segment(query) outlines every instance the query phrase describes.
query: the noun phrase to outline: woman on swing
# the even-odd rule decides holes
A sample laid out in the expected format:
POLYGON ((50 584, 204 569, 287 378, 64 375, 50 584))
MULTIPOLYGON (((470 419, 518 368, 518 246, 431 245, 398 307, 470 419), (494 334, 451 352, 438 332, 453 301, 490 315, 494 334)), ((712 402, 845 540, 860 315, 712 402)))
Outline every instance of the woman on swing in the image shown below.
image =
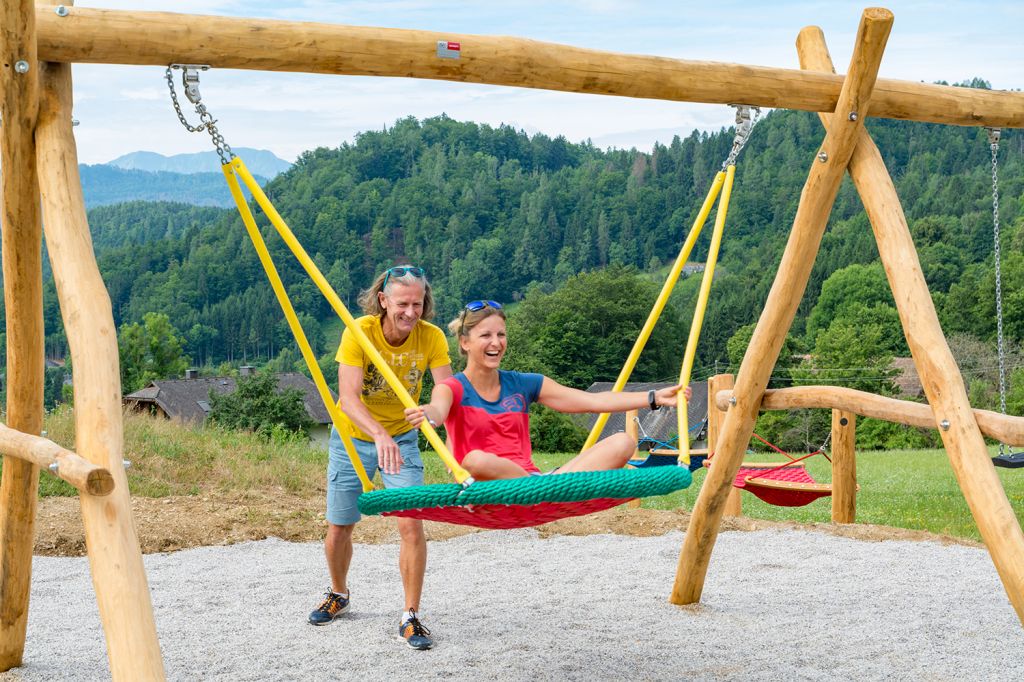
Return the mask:
MULTIPOLYGON (((453 456, 477 481, 523 477, 541 473, 533 461, 529 430, 529 407, 534 401, 561 412, 621 412, 646 407, 674 406, 681 384, 647 392, 611 392, 591 393, 564 386, 546 376, 498 369, 507 349, 506 318, 501 303, 489 301, 471 301, 448 327, 458 340, 460 354, 467 358, 466 370, 436 384, 429 404, 405 410, 406 420, 416 428, 426 419, 435 424, 444 422, 453 456)), ((600 441, 551 473, 561 473, 617 469, 625 466, 637 444, 626 433, 619 433, 600 441)), ((685 396, 689 400, 690 390, 687 386, 685 396)))

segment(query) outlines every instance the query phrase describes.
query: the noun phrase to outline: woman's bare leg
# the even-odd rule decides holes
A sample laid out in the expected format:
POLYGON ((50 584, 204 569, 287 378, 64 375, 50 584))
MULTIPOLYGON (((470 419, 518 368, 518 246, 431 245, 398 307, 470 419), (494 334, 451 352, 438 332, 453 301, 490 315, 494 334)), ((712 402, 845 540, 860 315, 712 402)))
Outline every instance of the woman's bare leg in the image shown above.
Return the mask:
POLYGON ((632 437, 625 433, 619 433, 600 441, 559 468, 555 473, 567 473, 577 471, 591 471, 620 469, 627 463, 635 450, 636 444, 632 437))
POLYGON ((527 471, 510 460, 491 453, 480 450, 472 450, 466 455, 461 464, 475 480, 491 480, 524 477, 529 475, 527 471))

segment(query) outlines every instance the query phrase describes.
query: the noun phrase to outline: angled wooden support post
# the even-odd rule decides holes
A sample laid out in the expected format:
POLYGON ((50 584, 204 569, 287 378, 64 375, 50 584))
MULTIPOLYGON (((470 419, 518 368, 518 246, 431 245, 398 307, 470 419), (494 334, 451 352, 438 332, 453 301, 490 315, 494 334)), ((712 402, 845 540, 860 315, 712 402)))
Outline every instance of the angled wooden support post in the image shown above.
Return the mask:
POLYGON ((834 523, 854 523, 856 514, 856 500, 857 486, 856 479, 855 434, 856 414, 833 408, 831 428, 832 470, 832 501, 831 518, 834 523))
POLYGON ((72 106, 71 65, 45 63, 41 79, 40 111, 36 139, 46 239, 75 371, 74 392, 75 406, 76 452, 93 463, 110 471, 115 483, 112 493, 104 497, 81 494, 81 503, 88 553, 113 680, 127 681, 165 679, 146 577, 133 518, 123 460, 123 426, 117 342, 110 301, 95 259, 84 206, 71 120, 72 106))
MULTIPOLYGON (((1011 602, 1020 620, 1024 624, 1024 534, 989 457, 975 414, 970 405, 960 372, 942 332, 899 199, 880 153, 866 131, 861 131, 859 143, 850 163, 849 170, 867 212, 913 358, 955 475, 1011 602)), ((824 38, 819 29, 811 28, 801 32, 797 45, 802 67, 820 71, 833 71, 824 38)), ((821 116, 827 129, 837 123, 834 117, 821 116)))
MULTIPOLYGON (((8 389, 7 398, 7 419, 12 428, 30 434, 41 433, 43 414, 44 341, 42 304, 41 231, 34 139, 38 105, 38 71, 34 2, 27 0, 1 0, 0 7, 0 91, 2 194, 2 251, 6 321, 8 389)), ((0 672, 21 664, 25 645, 39 469, 33 463, 5 455, 0 490, 0 672)))
POLYGON ((868 105, 893 19, 891 12, 880 8, 869 8, 862 14, 850 66, 836 108, 835 124, 827 134, 810 170, 778 272, 738 373, 734 395, 738 400, 728 411, 717 448, 715 460, 701 489, 685 538, 670 601, 679 605, 699 601, 729 490, 740 465, 758 413, 762 396, 805 289, 832 207, 867 113, 868 105))
MULTIPOLYGON (((723 409, 718 406, 715 399, 719 391, 730 390, 734 387, 734 377, 731 373, 712 376, 708 380, 708 424, 707 447, 709 457, 715 454, 722 423, 726 413, 723 409)), ((737 517, 742 515, 742 501, 740 488, 731 487, 724 507, 723 514, 729 517, 737 517)))

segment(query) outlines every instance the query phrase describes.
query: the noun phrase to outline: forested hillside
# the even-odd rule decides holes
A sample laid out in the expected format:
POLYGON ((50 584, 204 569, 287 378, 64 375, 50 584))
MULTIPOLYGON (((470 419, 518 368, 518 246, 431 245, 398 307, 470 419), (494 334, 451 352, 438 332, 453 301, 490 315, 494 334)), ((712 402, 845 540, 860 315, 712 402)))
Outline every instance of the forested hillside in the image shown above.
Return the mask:
MULTIPOLYGON (((658 281, 677 252, 712 179, 731 146, 732 132, 696 133, 646 153, 612 150, 441 117, 424 121, 403 119, 388 130, 362 133, 354 143, 305 153, 291 169, 266 185, 268 195, 348 304, 383 266, 406 261, 425 267, 434 285, 442 321, 453 315, 465 300, 484 297, 510 302, 552 292, 574 274, 615 265, 630 266, 658 281)), ((163 203, 131 203, 91 210, 90 219, 117 324, 139 322, 147 312, 166 312, 195 364, 268 360, 291 346, 290 337, 236 212, 163 203)), ((990 153, 984 130, 871 119, 868 125, 896 183, 945 327, 988 343, 994 335, 990 153)), ((698 374, 729 363, 728 339, 760 313, 791 225, 803 182, 823 134, 815 115, 777 110, 759 122, 739 162, 723 250, 698 359, 698 374)), ((837 314, 856 337, 861 322, 873 324, 894 355, 903 345, 880 267, 852 268, 878 260, 870 228, 850 180, 845 181, 793 331, 796 344, 809 353, 837 314), (823 284, 835 272, 832 290, 815 312, 823 284)), ((1023 138, 1018 131, 1004 131, 1000 157, 1002 238, 1008 336, 1018 342, 1024 335, 1024 268, 1021 199, 1024 188, 1023 138)), ((333 314, 267 228, 266 233, 319 354, 337 343, 336 326, 326 326, 333 314)), ((59 354, 64 343, 51 285, 47 284, 48 353, 59 354)), ((682 283, 669 316, 678 321, 695 293, 695 279, 682 283)), ((690 260, 704 259, 706 236, 690 260)))
MULTIPOLYGON (((109 165, 80 165, 80 172, 85 202, 87 208, 140 200, 181 202, 191 205, 228 207, 235 205, 225 184, 222 173, 218 172, 193 173, 189 174, 174 172, 125 169, 109 165)), ((259 176, 260 185, 265 184, 266 180, 259 176)), ((208 167, 217 169, 216 163, 208 167)))

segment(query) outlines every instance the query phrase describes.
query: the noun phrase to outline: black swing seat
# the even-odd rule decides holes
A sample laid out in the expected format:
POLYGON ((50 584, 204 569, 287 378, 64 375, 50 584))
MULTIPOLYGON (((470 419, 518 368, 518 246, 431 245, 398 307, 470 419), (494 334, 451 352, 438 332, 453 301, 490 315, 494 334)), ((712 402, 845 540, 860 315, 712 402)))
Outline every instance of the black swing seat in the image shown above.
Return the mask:
POLYGON ((992 458, 993 464, 999 467, 1016 469, 1024 467, 1024 451, 1019 452, 1011 452, 999 455, 992 458))

